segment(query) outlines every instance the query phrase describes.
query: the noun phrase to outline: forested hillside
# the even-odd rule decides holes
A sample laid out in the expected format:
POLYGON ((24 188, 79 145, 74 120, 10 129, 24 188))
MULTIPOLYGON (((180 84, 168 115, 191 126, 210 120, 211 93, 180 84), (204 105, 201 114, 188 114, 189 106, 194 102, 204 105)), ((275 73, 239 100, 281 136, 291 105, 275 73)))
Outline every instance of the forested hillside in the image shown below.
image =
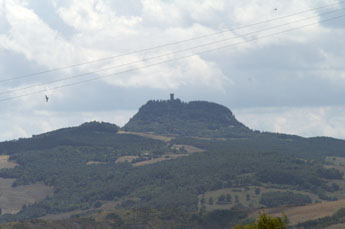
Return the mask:
POLYGON ((111 139, 103 138, 110 135, 115 134, 120 128, 114 124, 106 123, 90 122, 82 124, 78 127, 74 127, 66 128, 42 134, 32 136, 32 138, 24 138, 16 140, 4 142, 0 143, 0 153, 12 154, 14 152, 18 153, 22 151, 46 149, 62 145, 69 145, 73 146, 84 145, 101 145, 108 144, 111 139))
POLYGON ((19 166, 0 170, 0 178, 15 178, 14 187, 40 182, 54 188, 54 194, 39 202, 26 206, 17 214, 4 214, 0 216, 0 222, 15 221, 74 211, 87 212, 102 211, 103 207, 113 203, 112 210, 122 211, 140 209, 149 209, 160 212, 167 208, 185 215, 196 225, 212 216, 212 212, 221 209, 240 211, 240 216, 235 220, 225 222, 227 226, 246 218, 249 211, 265 207, 292 206, 344 198, 345 184, 342 170, 335 166, 336 158, 345 157, 345 141, 329 138, 304 138, 297 136, 253 131, 237 121, 229 109, 213 103, 203 102, 182 103, 179 99, 173 101, 151 101, 142 107, 139 111, 120 132, 116 125, 96 122, 86 123, 78 127, 67 128, 35 136, 31 138, 0 143, 0 153, 10 155, 10 160, 15 161, 19 166), (151 132, 168 135, 169 139, 163 141, 146 136, 137 136, 136 132, 151 132))

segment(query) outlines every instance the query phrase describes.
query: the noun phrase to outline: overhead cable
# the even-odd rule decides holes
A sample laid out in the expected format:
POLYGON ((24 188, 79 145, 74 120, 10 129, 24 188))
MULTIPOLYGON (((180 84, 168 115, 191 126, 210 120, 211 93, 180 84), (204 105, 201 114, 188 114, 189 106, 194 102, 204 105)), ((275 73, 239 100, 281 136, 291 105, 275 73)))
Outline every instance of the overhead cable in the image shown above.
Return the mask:
POLYGON ((97 77, 89 79, 68 84, 66 84, 58 86, 43 90, 28 93, 16 96, 10 97, 4 99, 0 99, 0 102, 4 102, 10 100, 35 94, 43 93, 49 91, 51 91, 67 87, 69 87, 89 82, 112 77, 116 75, 122 74, 135 71, 138 70, 147 68, 174 61, 200 55, 211 52, 235 46, 246 43, 255 41, 274 36, 284 33, 293 31, 301 29, 307 27, 315 25, 322 22, 326 22, 339 19, 345 17, 345 13, 344 15, 342 15, 317 22, 308 24, 301 26, 296 27, 291 29, 285 30, 267 35, 261 37, 257 37, 252 39, 232 44, 211 49, 192 54, 167 60, 162 61, 144 66, 140 67, 133 68, 128 70, 119 72, 112 74, 100 77, 97 77))
POLYGON ((25 87, 18 88, 2 92, 0 92, 0 95, 21 91, 37 87, 41 87, 47 85, 68 80, 82 77, 119 68, 135 64, 142 63, 143 61, 147 61, 161 58, 189 51, 196 49, 205 47, 209 46, 234 39, 241 38, 251 35, 257 34, 266 31, 279 28, 285 26, 290 25, 304 21, 321 16, 322 16, 340 11, 345 10, 345 8, 341 8, 336 10, 317 15, 297 20, 279 25, 260 30, 224 39, 218 40, 195 46, 185 49, 178 50, 173 52, 170 52, 152 57, 144 58, 143 59, 127 63, 121 64, 107 68, 75 75, 70 76, 42 83, 25 87))
POLYGON ((243 26, 238 27, 233 29, 228 29, 213 33, 196 37, 191 38, 170 43, 165 44, 152 47, 138 50, 118 55, 112 56, 107 57, 86 62, 60 67, 34 73, 26 74, 19 76, 11 78, 4 79, 0 79, 0 83, 2 83, 17 80, 28 77, 35 76, 43 74, 62 70, 66 69, 94 63, 107 60, 114 59, 131 55, 148 51, 157 49, 174 45, 186 42, 213 36, 238 30, 259 25, 262 24, 298 15, 334 6, 339 5, 345 2, 345 1, 337 1, 337 2, 319 7, 307 10, 302 11, 284 16, 279 17, 259 22, 243 26))

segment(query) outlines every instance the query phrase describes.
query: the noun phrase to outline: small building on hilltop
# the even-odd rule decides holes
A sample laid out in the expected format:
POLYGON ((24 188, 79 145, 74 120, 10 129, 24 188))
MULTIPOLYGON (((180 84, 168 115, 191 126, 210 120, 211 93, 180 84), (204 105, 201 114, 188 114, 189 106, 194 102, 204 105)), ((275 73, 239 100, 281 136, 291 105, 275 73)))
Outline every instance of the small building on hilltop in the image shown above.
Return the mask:
POLYGON ((174 93, 170 93, 170 101, 174 101, 174 93))

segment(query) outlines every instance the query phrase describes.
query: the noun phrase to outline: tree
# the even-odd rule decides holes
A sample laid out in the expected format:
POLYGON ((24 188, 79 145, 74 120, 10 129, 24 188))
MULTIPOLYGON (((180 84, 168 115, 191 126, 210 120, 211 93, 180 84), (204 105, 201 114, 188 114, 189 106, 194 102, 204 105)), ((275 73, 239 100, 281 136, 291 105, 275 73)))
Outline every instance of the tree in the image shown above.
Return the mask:
POLYGON ((239 200, 238 195, 235 195, 235 203, 239 203, 239 200))
POLYGON ((204 206, 206 201, 204 197, 202 197, 200 201, 200 203, 203 207, 204 206))
POLYGON ((266 213, 261 213, 260 212, 259 217, 253 224, 244 225, 246 226, 241 225, 237 225, 236 224, 235 229, 286 229, 288 225, 288 220, 286 215, 284 213, 281 219, 281 217, 271 217, 265 214, 266 213))
POLYGON ((225 195, 223 194, 218 197, 218 202, 224 202, 225 200, 225 195))
POLYGON ((102 206, 102 203, 99 201, 97 201, 96 203, 95 201, 94 208, 98 208, 102 206))
POLYGON ((255 188, 255 194, 258 195, 259 195, 261 191, 260 188, 255 188))
POLYGON ((213 205, 214 202, 212 197, 210 197, 208 201, 209 206, 210 205, 213 205))
POLYGON ((232 202, 232 199, 231 194, 228 193, 226 196, 226 201, 230 203, 232 202))

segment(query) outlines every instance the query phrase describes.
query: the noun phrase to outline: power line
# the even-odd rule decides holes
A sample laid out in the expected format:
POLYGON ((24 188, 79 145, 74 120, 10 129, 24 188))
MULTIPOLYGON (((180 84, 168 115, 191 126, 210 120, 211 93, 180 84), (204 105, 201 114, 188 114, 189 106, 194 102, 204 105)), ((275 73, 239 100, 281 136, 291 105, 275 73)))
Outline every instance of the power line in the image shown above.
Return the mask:
POLYGON ((314 11, 345 3, 345 1, 338 1, 338 2, 311 9, 302 11, 292 14, 263 21, 247 25, 232 29, 228 29, 214 33, 209 34, 187 39, 161 45, 130 52, 114 56, 111 56, 91 61, 81 63, 62 67, 50 69, 45 71, 36 72, 36 73, 27 74, 11 78, 4 79, 0 80, 0 83, 2 83, 21 79, 29 77, 57 71, 66 69, 94 63, 107 60, 112 59, 118 58, 135 54, 156 49, 170 46, 186 42, 195 40, 209 37, 242 29, 278 20, 314 11))
POLYGON ((327 12, 322 14, 301 19, 275 26, 260 30, 237 36, 229 38, 218 40, 188 48, 156 56, 142 59, 137 61, 127 63, 118 65, 112 67, 99 70, 80 74, 67 77, 43 83, 16 89, 11 90, 3 92, 0 92, 0 95, 5 94, 11 93, 28 89, 36 87, 39 87, 51 84, 81 77, 114 69, 143 62, 144 61, 146 61, 164 57, 196 49, 216 44, 222 42, 227 41, 238 38, 245 37, 249 35, 255 34, 270 30, 289 25, 307 20, 317 17, 322 16, 340 11, 344 10, 345 8, 341 8, 336 10, 327 12))
POLYGON ((16 96, 10 97, 4 99, 0 99, 0 102, 4 102, 10 100, 35 94, 38 94, 43 92, 50 91, 73 86, 101 79, 112 77, 116 75, 122 74, 139 70, 166 63, 199 55, 215 51, 222 49, 227 48, 246 43, 278 35, 284 33, 301 29, 309 26, 316 25, 322 22, 326 22, 334 20, 345 17, 345 13, 344 15, 342 15, 317 22, 308 24, 291 29, 285 30, 267 35, 260 37, 253 38, 253 39, 240 42, 212 49, 207 50, 193 54, 185 56, 175 58, 163 61, 148 65, 131 69, 124 71, 118 72, 110 75, 99 77, 94 78, 86 80, 58 86, 44 90, 37 91, 29 93, 16 96))

